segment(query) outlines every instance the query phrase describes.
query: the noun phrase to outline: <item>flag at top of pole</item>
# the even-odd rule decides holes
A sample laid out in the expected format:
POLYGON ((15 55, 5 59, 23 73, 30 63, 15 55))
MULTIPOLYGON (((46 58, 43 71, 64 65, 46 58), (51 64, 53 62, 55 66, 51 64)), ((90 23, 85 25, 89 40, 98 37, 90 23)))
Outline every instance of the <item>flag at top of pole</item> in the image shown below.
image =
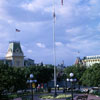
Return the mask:
POLYGON ((56 15, 54 10, 53 14, 53 18, 56 18, 56 15))
POLYGON ((61 5, 63 5, 63 0, 61 0, 61 5))
POLYGON ((20 32, 22 30, 16 29, 16 32, 20 32))
POLYGON ((79 56, 80 52, 80 51, 78 51, 77 53, 79 56))

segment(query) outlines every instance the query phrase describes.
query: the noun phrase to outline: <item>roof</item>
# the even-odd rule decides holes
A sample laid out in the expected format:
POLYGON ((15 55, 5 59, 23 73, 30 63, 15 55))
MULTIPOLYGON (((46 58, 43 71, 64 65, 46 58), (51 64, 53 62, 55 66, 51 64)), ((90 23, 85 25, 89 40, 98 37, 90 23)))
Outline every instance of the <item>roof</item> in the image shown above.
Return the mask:
POLYGON ((20 42, 12 41, 10 43, 9 41, 9 46, 8 50, 10 50, 14 53, 15 53, 17 49, 18 49, 20 53, 23 53, 21 47, 20 46, 20 42))
POLYGON ((82 59, 100 59, 100 55, 97 55, 93 56, 87 56, 82 59))
POLYGON ((81 62, 80 56, 79 58, 78 56, 75 62, 75 64, 80 64, 81 62))
POLYGON ((32 59, 28 58, 24 58, 24 60, 28 60, 35 61, 32 59))

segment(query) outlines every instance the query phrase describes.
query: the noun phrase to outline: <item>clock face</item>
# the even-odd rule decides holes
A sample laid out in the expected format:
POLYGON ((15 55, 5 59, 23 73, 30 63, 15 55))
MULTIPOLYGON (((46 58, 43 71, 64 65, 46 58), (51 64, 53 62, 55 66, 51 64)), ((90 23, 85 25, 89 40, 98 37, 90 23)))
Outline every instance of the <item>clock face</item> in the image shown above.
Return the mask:
POLYGON ((18 49, 16 49, 15 52, 18 53, 21 51, 18 49))

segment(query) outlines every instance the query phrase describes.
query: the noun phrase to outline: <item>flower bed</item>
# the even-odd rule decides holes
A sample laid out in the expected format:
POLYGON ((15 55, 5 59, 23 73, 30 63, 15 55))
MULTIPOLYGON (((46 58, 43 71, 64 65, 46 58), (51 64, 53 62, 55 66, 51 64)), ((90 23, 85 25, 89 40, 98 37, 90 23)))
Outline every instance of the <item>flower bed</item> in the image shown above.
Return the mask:
POLYGON ((55 97, 52 95, 42 95, 40 96, 41 100, 51 100, 56 99, 56 100, 60 99, 64 99, 65 100, 65 98, 68 98, 72 96, 70 95, 60 94, 55 97))

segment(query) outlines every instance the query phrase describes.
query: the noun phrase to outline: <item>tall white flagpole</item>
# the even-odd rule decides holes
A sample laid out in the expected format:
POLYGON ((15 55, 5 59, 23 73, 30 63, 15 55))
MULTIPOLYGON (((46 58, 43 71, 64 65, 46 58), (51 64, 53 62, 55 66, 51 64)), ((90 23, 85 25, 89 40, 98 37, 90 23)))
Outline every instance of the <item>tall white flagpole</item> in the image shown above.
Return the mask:
POLYGON ((57 95, 56 90, 56 52, 55 39, 55 20, 56 16, 55 11, 55 0, 53 0, 53 54, 54 58, 53 56, 54 62, 54 83, 55 91, 54 96, 56 96, 57 95))

